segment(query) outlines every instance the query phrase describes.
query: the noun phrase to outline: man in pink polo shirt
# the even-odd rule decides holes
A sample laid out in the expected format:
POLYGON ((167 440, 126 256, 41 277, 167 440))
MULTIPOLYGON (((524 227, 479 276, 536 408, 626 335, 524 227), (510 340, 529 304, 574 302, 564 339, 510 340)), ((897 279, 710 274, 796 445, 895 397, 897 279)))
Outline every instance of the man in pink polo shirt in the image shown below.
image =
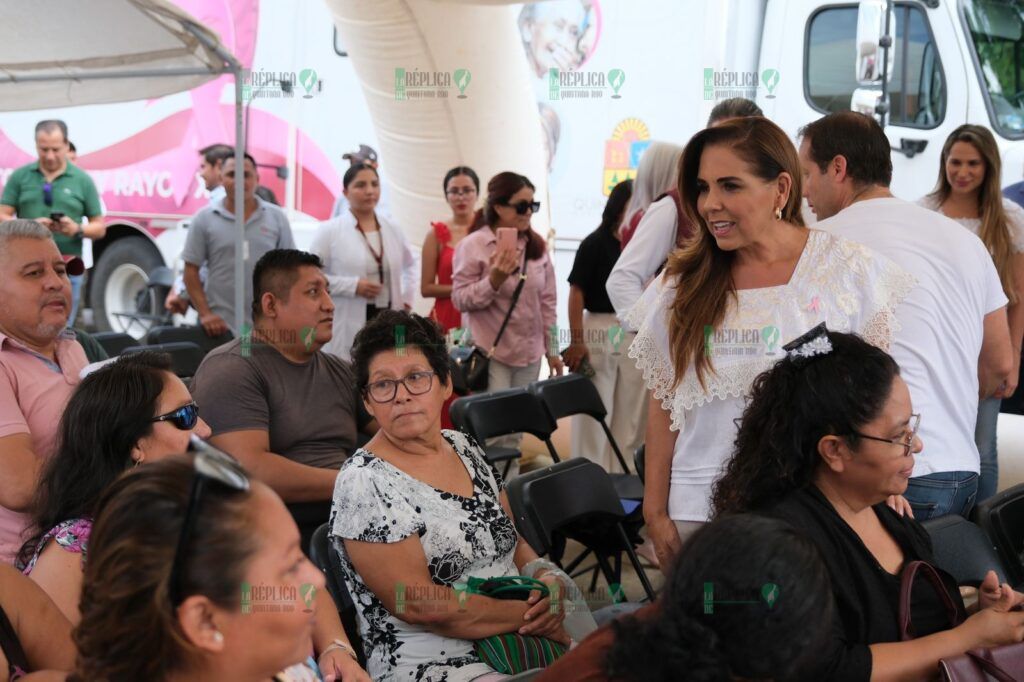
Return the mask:
POLYGON ((47 228, 32 220, 16 219, 0 223, 0 454, 0 561, 11 563, 22 542, 22 534, 29 522, 26 512, 31 503, 43 463, 55 450, 58 424, 67 401, 87 363, 84 351, 66 325, 71 306, 71 290, 69 275, 81 274, 84 268, 80 259, 64 260, 47 228))

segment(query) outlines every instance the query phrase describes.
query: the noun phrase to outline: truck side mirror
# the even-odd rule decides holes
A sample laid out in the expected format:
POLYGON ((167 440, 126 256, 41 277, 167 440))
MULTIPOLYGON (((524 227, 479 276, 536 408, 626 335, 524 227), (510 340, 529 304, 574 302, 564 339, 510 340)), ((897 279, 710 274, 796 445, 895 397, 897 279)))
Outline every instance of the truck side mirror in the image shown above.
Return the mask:
POLYGON ((896 35, 896 20, 894 10, 888 13, 890 31, 886 32, 886 14, 887 0, 861 0, 859 5, 856 38, 856 77, 860 86, 879 85, 883 77, 883 50, 888 47, 887 82, 892 80, 895 54, 892 36, 896 35))
POLYGON ((850 110, 872 117, 882 125, 882 112, 880 107, 882 102, 882 94, 881 90, 868 88, 856 88, 851 96, 850 110))

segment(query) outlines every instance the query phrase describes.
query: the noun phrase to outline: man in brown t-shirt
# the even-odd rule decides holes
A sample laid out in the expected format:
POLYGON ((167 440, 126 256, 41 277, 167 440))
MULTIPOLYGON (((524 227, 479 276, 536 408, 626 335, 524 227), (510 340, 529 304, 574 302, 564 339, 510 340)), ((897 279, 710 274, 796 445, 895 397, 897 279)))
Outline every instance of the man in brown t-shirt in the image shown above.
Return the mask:
POLYGON ((318 257, 301 251, 281 249, 268 252, 256 264, 253 276, 253 328, 239 338, 212 351, 201 364, 193 380, 192 393, 213 433, 211 443, 238 458, 253 476, 271 486, 289 506, 302 532, 304 548, 315 527, 328 520, 336 472, 356 446, 359 430, 372 433, 377 428, 363 408, 350 364, 319 349, 331 338, 334 309, 318 257))

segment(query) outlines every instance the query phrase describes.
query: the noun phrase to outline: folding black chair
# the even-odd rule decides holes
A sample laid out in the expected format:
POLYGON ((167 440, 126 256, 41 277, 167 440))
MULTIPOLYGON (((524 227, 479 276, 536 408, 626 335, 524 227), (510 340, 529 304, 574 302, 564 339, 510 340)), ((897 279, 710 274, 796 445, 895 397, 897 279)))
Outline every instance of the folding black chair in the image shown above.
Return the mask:
POLYGON ((138 345, 138 340, 124 332, 107 331, 92 334, 93 339, 102 347, 109 357, 115 357, 119 355, 126 349, 138 345))
POLYGON ((634 452, 634 464, 639 477, 643 482, 645 475, 645 444, 641 444, 634 452))
POLYGON ((150 329, 146 338, 146 343, 150 345, 159 345, 180 342, 190 342, 195 344, 202 350, 204 355, 218 346, 230 341, 234 338, 230 331, 215 337, 208 336, 202 326, 158 326, 150 329))
POLYGON ((566 375, 534 382, 529 385, 528 390, 537 396, 548 412, 553 422, 565 417, 576 415, 586 415, 597 421, 601 426, 624 473, 614 473, 610 475, 619 496, 625 499, 643 500, 643 483, 640 477, 632 474, 612 433, 606 422, 607 411, 594 383, 581 374, 570 373, 566 375))
POLYGON ((121 351, 123 355, 137 352, 148 351, 168 353, 171 357, 173 373, 180 378, 185 379, 193 377, 202 361, 204 353, 195 343, 187 342, 176 342, 163 344, 140 346, 132 346, 121 351))
POLYGON ((995 545, 1010 584, 1020 586, 1024 581, 1024 484, 1020 484, 1003 491, 975 506, 971 519, 984 531, 995 545))
POLYGON ((525 474, 509 481, 506 488, 516 527, 524 539, 541 555, 549 553, 560 534, 582 543, 588 549, 564 569, 569 573, 592 552, 609 586, 621 583, 621 553, 625 552, 638 576, 648 599, 654 600, 654 591, 639 560, 623 524, 627 514, 608 474, 602 467, 587 460, 576 458, 525 474), (615 559, 614 569, 609 559, 615 559))
POLYGON ((356 607, 344 581, 340 560, 335 549, 331 545, 329 539, 329 523, 323 523, 313 534, 310 545, 310 560, 325 574, 327 587, 338 611, 345 632, 353 646, 361 665, 365 670, 366 662, 359 630, 356 607))
POLYGON ((505 447, 484 445, 486 439, 517 433, 528 433, 543 441, 555 462, 561 461, 550 439, 556 425, 537 398, 524 388, 519 387, 461 397, 451 404, 450 414, 453 424, 460 430, 475 438, 484 449, 487 460, 493 464, 505 460, 504 475, 508 474, 513 460, 522 457, 519 450, 505 447))
POLYGON ((929 534, 932 541, 934 557, 937 565, 955 578, 959 585, 979 586, 989 570, 995 570, 999 577, 1001 583, 1006 581, 1006 575, 997 551, 991 540, 980 527, 958 515, 952 514, 926 520, 921 524, 929 534))

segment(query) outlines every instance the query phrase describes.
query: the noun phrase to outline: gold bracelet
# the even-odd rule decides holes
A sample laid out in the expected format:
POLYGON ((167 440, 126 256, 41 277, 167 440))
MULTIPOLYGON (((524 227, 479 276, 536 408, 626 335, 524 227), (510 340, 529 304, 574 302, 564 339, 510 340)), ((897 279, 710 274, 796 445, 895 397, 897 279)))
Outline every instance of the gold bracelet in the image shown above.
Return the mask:
POLYGON ((318 660, 331 651, 336 649, 341 650, 349 655, 354 660, 358 663, 358 657, 354 650, 350 646, 339 639, 335 639, 320 653, 317 660, 318 660))

